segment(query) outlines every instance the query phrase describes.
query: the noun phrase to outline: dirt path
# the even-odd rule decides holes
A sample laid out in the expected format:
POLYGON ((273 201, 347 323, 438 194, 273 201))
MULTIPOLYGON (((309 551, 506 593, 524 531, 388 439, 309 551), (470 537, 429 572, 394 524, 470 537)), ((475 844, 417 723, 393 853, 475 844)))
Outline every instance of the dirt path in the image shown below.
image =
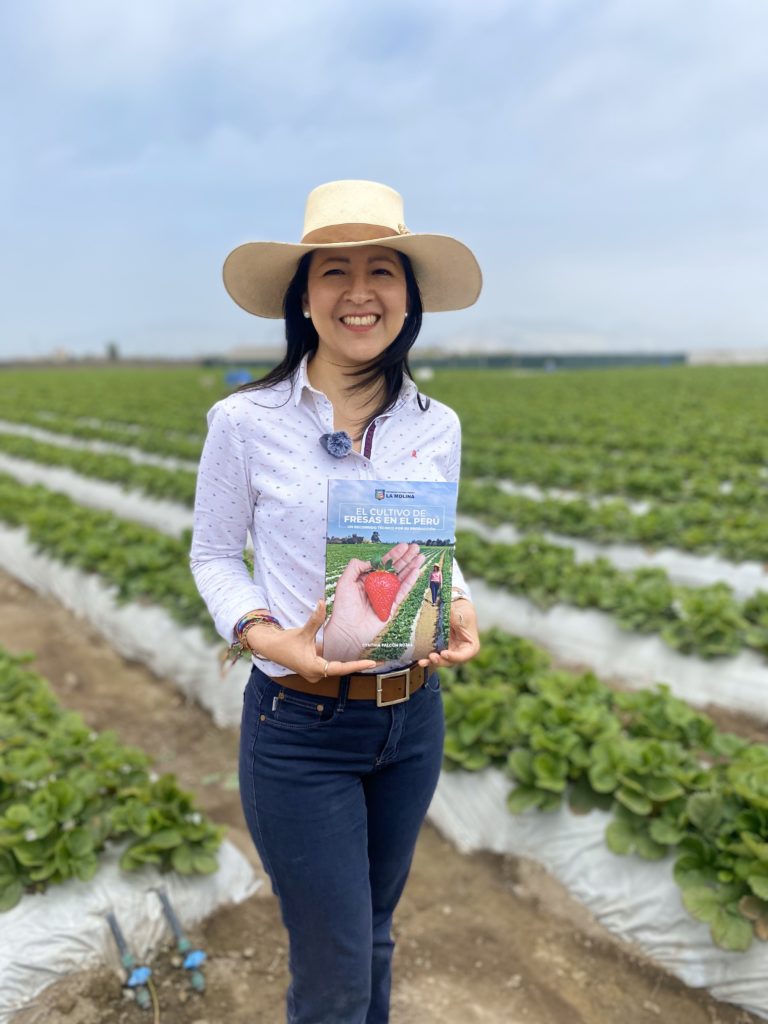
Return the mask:
MULTIPOLYGON (((677 1024, 747 1024, 758 1019, 687 988, 612 939, 537 864, 513 858, 490 855, 461 856, 428 825, 421 834, 411 878, 396 918, 397 941, 392 1024, 677 1024)), ((0 572, 0 643, 13 652, 36 651, 38 670, 50 680, 63 703, 80 711, 94 728, 114 728, 125 742, 139 744, 154 755, 158 769, 174 771, 184 787, 194 790, 207 814, 229 826, 229 837, 257 864, 241 814, 237 792, 227 787, 236 763, 237 732, 215 729, 208 715, 140 666, 125 662, 91 629, 51 601, 45 601, 0 572), (44 634, 32 623, 44 611, 44 634)), ((220 909, 190 936, 209 953, 205 996, 191 996, 163 950, 154 960, 163 1024, 280 1024, 286 980, 286 942, 276 903, 268 890, 239 906, 220 909)), ((15 1016, 14 1024, 136 1024, 152 1019, 122 997, 119 980, 104 968, 71 976, 49 989, 31 1009, 15 1016)))

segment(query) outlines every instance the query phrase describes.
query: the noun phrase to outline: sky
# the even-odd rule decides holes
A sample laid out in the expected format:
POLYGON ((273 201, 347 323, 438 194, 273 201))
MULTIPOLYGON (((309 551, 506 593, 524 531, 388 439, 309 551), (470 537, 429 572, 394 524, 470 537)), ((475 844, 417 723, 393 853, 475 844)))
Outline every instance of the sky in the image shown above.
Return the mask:
POLYGON ((281 343, 281 323, 249 316, 230 300, 221 283, 221 264, 232 247, 250 240, 299 241, 307 192, 320 183, 345 177, 383 181, 402 193, 410 230, 453 234, 474 249, 484 273, 484 292, 471 310, 427 315, 419 346, 530 351, 671 350, 768 347, 768 123, 768 5, 762 0, 400 0, 371 5, 355 0, 207 0, 9 0, 0 7, 0 358, 101 354, 112 340, 124 356, 194 357, 281 343))

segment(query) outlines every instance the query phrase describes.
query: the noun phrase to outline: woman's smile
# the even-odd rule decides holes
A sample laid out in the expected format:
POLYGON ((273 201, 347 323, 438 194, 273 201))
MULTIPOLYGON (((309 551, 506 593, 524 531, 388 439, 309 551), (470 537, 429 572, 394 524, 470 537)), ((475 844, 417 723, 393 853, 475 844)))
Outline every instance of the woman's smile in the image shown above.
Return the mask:
POLYGON ((340 318, 345 327, 355 332, 364 332, 369 330, 377 324, 381 318, 379 314, 368 314, 364 315, 348 315, 340 318))

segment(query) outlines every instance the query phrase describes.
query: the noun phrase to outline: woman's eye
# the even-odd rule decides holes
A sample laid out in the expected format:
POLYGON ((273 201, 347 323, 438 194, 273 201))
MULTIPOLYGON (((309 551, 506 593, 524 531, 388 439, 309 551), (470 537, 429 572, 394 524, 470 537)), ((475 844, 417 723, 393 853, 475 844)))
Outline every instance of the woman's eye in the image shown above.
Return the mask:
POLYGON ((323 273, 323 277, 334 275, 341 274, 342 272, 341 268, 330 268, 323 273))
POLYGON ((392 276, 392 272, 388 269, 383 267, 381 268, 376 268, 373 272, 374 274, 392 276))

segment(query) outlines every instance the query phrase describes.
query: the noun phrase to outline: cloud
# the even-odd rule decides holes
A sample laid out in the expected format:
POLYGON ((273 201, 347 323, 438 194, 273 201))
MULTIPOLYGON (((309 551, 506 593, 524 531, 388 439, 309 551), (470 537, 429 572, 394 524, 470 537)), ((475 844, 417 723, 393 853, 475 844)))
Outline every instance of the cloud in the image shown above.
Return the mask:
POLYGON ((766 6, 745 0, 703 6, 693 0, 597 1, 586 5, 575 0, 425 0, 370 8, 350 0, 264 5, 239 0, 118 3, 114 0, 29 0, 25 5, 4 5, 0 20, 0 107, 7 129, 0 138, 0 185, 12 201, 0 216, 6 242, 0 261, 9 296, 0 321, 0 344, 35 336, 43 349, 57 340, 114 336, 177 347, 184 329, 221 346, 270 335, 266 327, 231 309, 219 283, 219 263, 230 247, 249 238, 298 238, 305 194, 320 181, 352 176, 387 181, 404 193, 409 227, 453 233, 477 249, 487 282, 478 308, 429 326, 427 332, 495 329, 501 323, 556 326, 570 337, 657 338, 676 345, 765 334, 765 309, 757 290, 768 231, 768 137, 764 130, 766 6))

